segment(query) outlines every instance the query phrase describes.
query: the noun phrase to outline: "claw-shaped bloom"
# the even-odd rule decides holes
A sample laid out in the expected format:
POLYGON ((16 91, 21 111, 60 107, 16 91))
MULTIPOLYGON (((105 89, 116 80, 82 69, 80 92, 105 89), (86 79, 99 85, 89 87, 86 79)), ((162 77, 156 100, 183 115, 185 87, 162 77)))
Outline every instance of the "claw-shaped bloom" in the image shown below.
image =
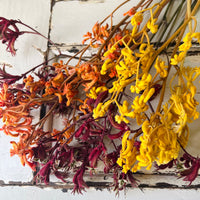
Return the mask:
POLYGON ((154 35, 158 30, 158 25, 155 24, 155 23, 157 20, 157 18, 153 19, 152 18, 149 22, 148 20, 147 27, 154 35))
POLYGON ((138 25, 143 21, 143 14, 140 12, 138 12, 132 17, 131 22, 131 23, 133 26, 138 25))
POLYGON ((98 118, 99 117, 103 117, 108 110, 109 107, 112 102, 111 100, 106 101, 108 102, 103 103, 99 103, 95 109, 94 107, 93 114, 94 119, 98 118))
POLYGON ((146 89, 149 85, 149 82, 150 84, 152 78, 151 74, 145 73, 144 73, 141 79, 142 80, 138 80, 137 79, 136 84, 134 87, 133 84, 130 88, 131 92, 134 93, 136 92, 138 94, 142 91, 146 89))
POLYGON ((103 86, 98 87, 96 88, 97 87, 92 87, 90 90, 90 92, 87 96, 93 99, 97 99, 98 94, 100 94, 100 93, 108 90, 107 87, 103 86))
POLYGON ((168 66, 166 66, 164 61, 163 61, 158 57, 154 66, 156 68, 157 72, 158 73, 159 73, 161 78, 165 78, 168 74, 167 70, 168 66))
POLYGON ((123 168, 122 172, 125 173, 126 173, 130 170, 135 171, 135 169, 134 165, 136 161, 136 156, 138 155, 138 151, 136 146, 134 145, 135 141, 134 138, 130 139, 128 139, 130 134, 130 131, 126 131, 128 132, 125 132, 122 140, 122 148, 120 152, 120 156, 117 161, 117 164, 123 168))
POLYGON ((140 97, 138 96, 137 95, 133 102, 132 108, 133 108, 135 113, 140 113, 144 112, 148 109, 148 105, 146 105, 147 102, 151 97, 154 93, 155 92, 155 88, 151 88, 149 91, 147 90, 146 89, 140 97))
POLYGON ((2 43, 7 45, 7 51, 8 51, 13 55, 17 54, 16 53, 16 51, 14 47, 15 42, 18 37, 19 36, 23 34, 23 32, 20 32, 16 24, 18 21, 14 20, 9 20, 5 18, 1 17, 0 18, 0 40, 2 40, 2 43))

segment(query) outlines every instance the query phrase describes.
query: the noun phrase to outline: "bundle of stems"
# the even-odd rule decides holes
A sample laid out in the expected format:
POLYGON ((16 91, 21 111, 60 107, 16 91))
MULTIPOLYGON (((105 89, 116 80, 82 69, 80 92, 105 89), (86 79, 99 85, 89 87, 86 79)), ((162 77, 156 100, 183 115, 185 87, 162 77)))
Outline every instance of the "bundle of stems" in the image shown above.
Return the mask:
POLYGON ((18 20, 8 19, 0 17, 0 40, 7 45, 7 50, 13 55, 17 54, 14 46, 16 39, 25 34, 35 34, 48 40, 49 44, 56 47, 58 51, 58 55, 34 67, 30 70, 20 75, 13 75, 6 72, 6 64, 0 70, 0 116, 3 122, 1 129, 5 134, 18 138, 18 141, 10 141, 13 147, 10 151, 11 156, 19 155, 22 165, 28 164, 35 173, 34 181, 48 184, 51 173, 66 183, 69 173, 73 172, 74 192, 80 193, 88 186, 84 180, 84 174, 89 171, 91 175, 98 172, 100 161, 104 166, 104 173, 113 173, 113 181, 112 185, 117 192, 122 189, 130 182, 132 186, 138 186, 138 181, 134 178, 134 174, 144 168, 149 171, 153 165, 159 170, 173 167, 178 175, 191 184, 197 176, 200 165, 200 159, 189 154, 185 149, 190 135, 188 124, 199 118, 199 113, 197 109, 198 102, 195 97, 196 91, 195 80, 199 78, 200 72, 200 67, 186 66, 184 65, 187 54, 194 42, 200 43, 200 33, 196 31, 197 20, 195 16, 200 4, 200 0, 182 0, 175 6, 174 0, 161 0, 156 3, 152 0, 142 0, 135 6, 131 7, 124 15, 118 24, 113 23, 114 13, 131 0, 127 0, 120 5, 102 21, 95 24, 91 32, 86 33, 82 42, 85 46, 72 56, 64 55, 59 48, 53 42, 31 27, 18 20), (52 115, 59 115, 63 120, 63 126, 46 131, 42 128, 52 115), (86 50, 91 49, 98 49, 90 59, 85 57, 86 50), (39 121, 35 122, 36 117, 32 115, 34 110, 41 110, 41 115, 39 121), (166 50, 173 45, 173 51, 169 54, 166 50), (30 31, 22 31, 17 26, 24 27, 30 31), (178 20, 183 13, 185 17, 184 21, 178 20), (60 60, 51 64, 54 59, 60 60), (66 58, 66 62, 59 59, 66 58), (170 87, 167 89, 168 82, 170 87))

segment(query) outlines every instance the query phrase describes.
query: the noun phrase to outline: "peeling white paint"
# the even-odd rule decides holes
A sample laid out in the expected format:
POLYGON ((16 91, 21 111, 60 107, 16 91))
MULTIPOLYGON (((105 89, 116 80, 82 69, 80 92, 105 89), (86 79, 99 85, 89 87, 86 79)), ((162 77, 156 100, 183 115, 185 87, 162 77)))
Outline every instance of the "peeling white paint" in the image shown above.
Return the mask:
MULTIPOLYGON (((43 189, 33 186, 6 186, 10 181, 15 182, 19 181, 28 183, 33 179, 31 169, 21 166, 18 156, 9 159, 10 137, 4 135, 0 132, 0 179, 4 182, 0 182, 0 198, 8 200, 13 199, 17 200, 42 199, 72 199, 76 200, 84 198, 88 200, 96 198, 99 199, 135 199, 139 200, 152 199, 164 199, 186 200, 191 199, 195 200, 200 198, 199 189, 171 189, 145 188, 141 191, 140 189, 128 189, 124 192, 120 192, 120 197, 115 197, 114 191, 112 193, 105 189, 101 191, 91 188, 82 196, 72 195, 70 190, 63 192, 59 189, 48 188, 43 189)), ((77 49, 82 48, 81 43, 82 37, 87 31, 91 31, 92 27, 96 21, 101 20, 113 10, 112 9, 124 1, 122 0, 92 0, 86 1, 56 0, 52 12, 52 25, 50 34, 51 38, 55 43, 62 43, 61 51, 68 54, 74 45, 77 49)), ((51 0, 0 0, 0 12, 1 16, 20 20, 35 28, 47 37, 49 31, 50 7, 51 0)), ((0 63, 5 62, 10 64, 14 67, 7 70, 18 75, 19 74, 44 61, 44 57, 31 45, 35 46, 43 51, 47 51, 47 40, 34 35, 28 35, 17 40, 16 47, 18 49, 16 57, 12 57, 9 53, 5 52, 6 47, 0 44, 0 63)), ((141 180, 141 184, 146 184, 152 187, 159 183, 167 183, 181 187, 186 183, 180 179, 167 175, 141 175, 139 174, 135 177, 141 180)), ((196 122, 196 126, 192 126, 192 136, 189 141, 194 145, 187 149, 192 153, 200 152, 199 138, 197 126, 199 122, 196 122)), ((114 21, 119 21, 122 15, 129 7, 137 4, 138 0, 135 0, 124 6, 121 12, 115 15, 114 21)), ((185 62, 189 64, 199 65, 199 57, 195 56, 191 56, 185 62)), ((93 181, 102 181, 102 177, 90 177, 86 180, 93 181)), ((53 123, 57 125, 63 123, 56 119, 53 123)), ((51 53, 56 53, 56 49, 51 46, 51 53)), ((198 185, 200 180, 199 177, 193 184, 198 185)), ((88 51, 87 56, 91 56, 91 51, 88 51)), ((199 32, 200 26, 198 22, 197 29, 199 32)), ((109 176, 107 181, 113 181, 109 176)), ((200 11, 197 16, 200 18, 200 11)))
POLYGON ((83 199, 90 200, 98 199, 107 200, 129 200, 133 199, 140 200, 160 200, 158 199, 167 200, 171 199, 176 200, 186 200, 190 199, 195 200, 199 200, 200 196, 199 190, 190 190, 188 193, 188 190, 183 190, 175 189, 171 190, 167 189, 142 189, 144 190, 136 189, 128 189, 125 191, 121 191, 117 197, 114 192, 111 192, 107 190, 97 190, 93 188, 89 189, 87 192, 82 195, 73 195, 71 190, 65 190, 65 192, 59 189, 43 189, 36 187, 26 186, 22 187, 14 186, 16 187, 8 186, 6 187, 0 187, 0 198, 3 199, 9 200, 13 199, 18 200, 45 200, 43 199, 53 200, 57 199, 62 200, 70 199, 71 200, 79 200, 83 199))

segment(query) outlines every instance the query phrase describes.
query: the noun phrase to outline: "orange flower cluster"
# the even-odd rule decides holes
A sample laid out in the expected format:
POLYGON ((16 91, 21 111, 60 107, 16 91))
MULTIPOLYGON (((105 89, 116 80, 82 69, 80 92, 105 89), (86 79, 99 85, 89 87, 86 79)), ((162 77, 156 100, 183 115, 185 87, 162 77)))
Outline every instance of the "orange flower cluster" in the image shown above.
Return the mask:
POLYGON ((90 40, 90 45, 95 48, 99 47, 99 44, 98 43, 92 44, 95 42, 93 41, 100 42, 100 44, 103 44, 104 43, 106 38, 108 38, 109 34, 108 25, 107 23, 105 26, 102 26, 100 23, 96 22, 97 23, 93 26, 92 31, 92 33, 88 32, 82 37, 86 37, 85 38, 82 42, 83 45, 87 40, 90 40))
POLYGON ((3 130, 6 135, 9 135, 13 137, 19 137, 19 142, 17 143, 13 141, 11 143, 13 147, 10 152, 11 156, 15 155, 15 154, 19 155, 22 164, 25 165, 25 163, 29 165, 34 171, 35 169, 35 165, 27 160, 33 156, 30 155, 33 155, 32 151, 30 147, 27 147, 27 143, 31 135, 32 127, 32 117, 31 117, 29 112, 30 110, 34 105, 30 103, 24 103, 28 101, 28 95, 24 94, 21 92, 14 93, 9 87, 6 83, 4 83, 0 94, 1 102, 1 116, 4 123, 3 127, 0 129, 3 130))

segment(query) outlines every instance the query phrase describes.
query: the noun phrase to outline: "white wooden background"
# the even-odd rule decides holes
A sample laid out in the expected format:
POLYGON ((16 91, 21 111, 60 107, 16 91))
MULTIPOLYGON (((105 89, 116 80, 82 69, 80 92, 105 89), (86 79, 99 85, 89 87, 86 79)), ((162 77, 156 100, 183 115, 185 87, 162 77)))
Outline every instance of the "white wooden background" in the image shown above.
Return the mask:
MULTIPOLYGON (((71 189, 68 190, 61 187, 39 187, 30 185, 33 177, 31 170, 27 167, 22 167, 17 156, 10 158, 8 153, 11 146, 9 142, 10 138, 2 133, 0 133, 0 199, 4 200, 26 200, 45 199, 52 200, 57 199, 61 200, 68 199, 84 199, 88 200, 96 198, 97 199, 145 199, 164 199, 184 200, 189 199, 200 199, 199 179, 194 183, 194 187, 184 189, 184 182, 169 175, 136 175, 141 179, 141 183, 146 186, 142 189, 128 189, 124 192, 121 192, 119 197, 115 197, 115 193, 104 189, 99 190, 99 188, 91 187, 83 196, 71 194, 71 189), (168 183, 172 185, 163 185, 163 183, 168 183)), ((0 16, 15 19, 19 19, 25 23, 33 27, 56 43, 62 45, 64 50, 69 51, 74 47, 78 48, 81 43, 83 34, 90 30, 97 20, 101 21, 106 16, 118 5, 124 0, 84 0, 80 1, 72 0, 0 0, 0 16)), ((19 74, 44 61, 44 56, 34 48, 36 47, 44 51, 50 50, 51 55, 54 49, 49 48, 46 40, 34 35, 27 35, 17 40, 16 47, 18 49, 16 58, 5 51, 6 47, 0 43, 0 63, 5 62, 10 64, 14 67, 8 70, 15 74, 19 74)), ((194 152, 197 156, 200 149, 199 140, 199 130, 192 126, 194 134, 191 136, 190 143, 196 141, 189 149, 193 154, 194 152)), ((123 7, 122 11, 117 14, 114 19, 116 21, 120 18, 122 13, 128 10, 128 6, 137 4, 138 0, 132 0, 128 5, 123 7)), ((198 65, 200 60, 199 55, 188 59, 189 63, 193 62, 198 65)), ((178 2, 180 0, 174 0, 178 2)))

